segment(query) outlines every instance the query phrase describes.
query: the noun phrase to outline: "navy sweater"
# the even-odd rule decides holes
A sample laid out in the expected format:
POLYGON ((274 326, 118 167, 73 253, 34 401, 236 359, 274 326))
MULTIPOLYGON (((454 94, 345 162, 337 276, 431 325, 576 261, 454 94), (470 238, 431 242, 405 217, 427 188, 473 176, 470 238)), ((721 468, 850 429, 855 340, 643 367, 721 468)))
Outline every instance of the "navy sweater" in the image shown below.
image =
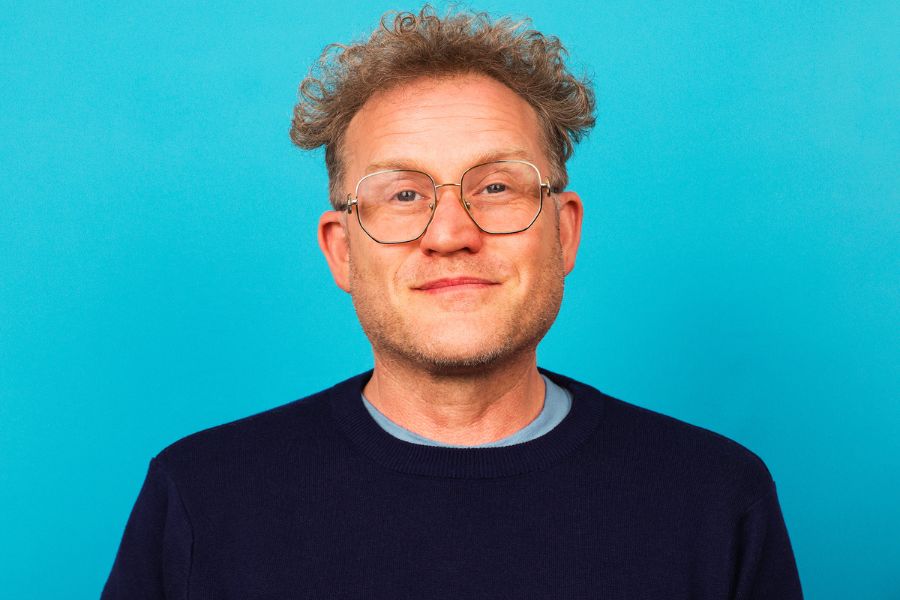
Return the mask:
POLYGON ((717 434, 617 400, 583 384, 552 373, 546 374, 573 393, 572 409, 559 426, 533 441, 506 447, 473 449, 424 446, 398 440, 381 429, 366 411, 359 397, 370 372, 307 398, 184 438, 155 456, 131 514, 102 599, 349 599, 353 598, 482 599, 486 598, 791 600, 802 598, 796 567, 771 476, 762 461, 747 449, 717 434))

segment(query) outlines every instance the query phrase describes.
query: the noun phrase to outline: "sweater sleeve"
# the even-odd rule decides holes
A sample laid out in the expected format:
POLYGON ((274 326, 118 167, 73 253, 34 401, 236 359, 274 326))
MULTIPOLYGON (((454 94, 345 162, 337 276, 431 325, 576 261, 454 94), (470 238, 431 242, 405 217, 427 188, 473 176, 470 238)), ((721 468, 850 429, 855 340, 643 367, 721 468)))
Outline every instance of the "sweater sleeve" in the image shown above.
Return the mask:
POLYGON ((192 531, 189 519, 176 487, 157 457, 151 460, 147 475, 129 518, 110 574, 102 592, 101 600, 171 600, 187 598, 187 585, 191 562, 192 531))
POLYGON ((802 592, 794 556, 773 483, 770 491, 751 505, 744 513, 738 527, 739 550, 733 600, 757 600, 777 598, 781 600, 802 600, 802 592))

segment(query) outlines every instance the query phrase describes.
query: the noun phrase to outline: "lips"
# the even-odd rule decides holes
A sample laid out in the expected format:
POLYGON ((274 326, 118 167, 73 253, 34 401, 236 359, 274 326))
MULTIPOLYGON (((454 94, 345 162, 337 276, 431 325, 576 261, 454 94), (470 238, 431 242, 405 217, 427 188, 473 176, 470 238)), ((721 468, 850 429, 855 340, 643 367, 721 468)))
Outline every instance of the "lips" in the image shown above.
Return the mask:
POLYGON ((445 290, 460 289, 463 287, 478 286, 487 286, 496 285, 498 282, 476 277, 462 276, 460 277, 441 278, 428 281, 420 285, 413 288, 422 291, 445 290))

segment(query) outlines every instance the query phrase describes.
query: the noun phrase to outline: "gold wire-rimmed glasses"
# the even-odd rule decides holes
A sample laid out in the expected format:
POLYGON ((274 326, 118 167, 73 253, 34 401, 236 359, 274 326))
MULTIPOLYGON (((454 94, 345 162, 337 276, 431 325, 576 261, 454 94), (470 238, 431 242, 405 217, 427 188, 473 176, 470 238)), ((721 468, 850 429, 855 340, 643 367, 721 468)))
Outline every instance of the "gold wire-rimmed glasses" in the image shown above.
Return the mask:
POLYGON ((534 164, 524 160, 509 159, 488 162, 476 165, 464 171, 458 183, 437 183, 430 175, 422 171, 407 169, 392 169, 377 171, 363 176, 358 182, 352 195, 348 194, 345 210, 351 214, 355 205, 357 219, 362 230, 375 241, 382 244, 398 244, 414 241, 422 237, 433 219, 437 204, 438 190, 443 187, 452 186, 460 188, 460 202, 475 225, 483 232, 491 234, 512 234, 528 230, 537 219, 542 209, 544 189, 550 192, 550 184, 542 181, 540 172, 534 164))

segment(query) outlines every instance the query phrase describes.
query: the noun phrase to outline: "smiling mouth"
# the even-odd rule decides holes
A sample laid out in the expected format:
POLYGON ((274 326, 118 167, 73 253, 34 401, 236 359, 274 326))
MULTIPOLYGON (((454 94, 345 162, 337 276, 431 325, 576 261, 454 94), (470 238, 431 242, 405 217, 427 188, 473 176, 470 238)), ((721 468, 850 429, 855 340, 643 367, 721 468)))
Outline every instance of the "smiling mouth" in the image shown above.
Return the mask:
POLYGON ((484 288, 497 285, 497 282, 475 277, 455 277, 453 278, 445 278, 433 280, 416 287, 414 289, 420 291, 434 292, 484 288))

